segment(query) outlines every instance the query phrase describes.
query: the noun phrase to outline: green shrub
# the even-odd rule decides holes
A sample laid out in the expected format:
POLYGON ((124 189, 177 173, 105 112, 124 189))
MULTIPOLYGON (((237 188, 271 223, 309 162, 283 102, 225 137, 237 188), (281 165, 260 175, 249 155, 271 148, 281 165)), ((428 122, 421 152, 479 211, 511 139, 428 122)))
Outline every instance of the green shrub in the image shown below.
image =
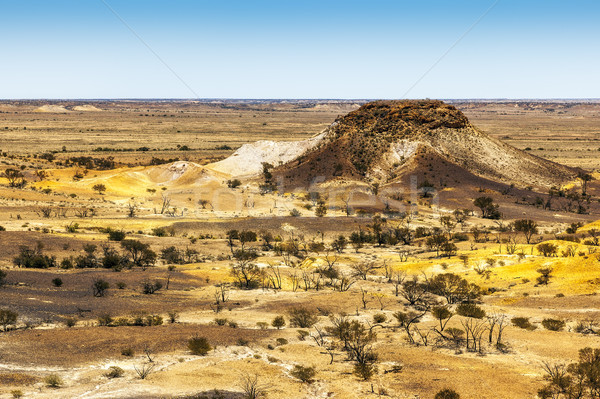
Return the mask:
POLYGON ((74 261, 70 258, 64 258, 61 262, 60 266, 62 270, 63 269, 71 269, 74 267, 73 262, 74 261))
POLYGON ((377 372, 377 368, 374 364, 367 362, 365 363, 356 363, 354 367, 354 374, 356 375, 365 381, 367 381, 377 372))
POLYGON ((143 293, 149 295, 153 294, 162 288, 163 286, 161 282, 157 281, 153 282, 147 281, 143 283, 143 293))
POLYGON ((276 328, 279 329, 285 326, 286 322, 284 316, 280 316, 277 316, 272 320, 271 325, 276 328))
POLYGON ((105 374, 105 378, 106 377, 110 379, 115 378, 119 378, 123 376, 124 374, 124 370, 121 368, 117 366, 111 366, 105 374))
POLYGON ((77 322, 75 318, 71 317, 67 317, 66 319, 65 317, 64 323, 66 327, 70 328, 75 326, 77 322))
POLYGON ((562 330, 565 326, 565 322, 561 320, 547 318, 542 321, 542 324, 545 329, 552 331, 558 331, 562 330))
POLYGON ((92 283, 93 295, 96 297, 101 297, 105 296, 106 292, 110 286, 110 284, 106 281, 102 279, 97 279, 92 283))
POLYGON ((305 383, 311 383, 316 374, 316 371, 314 367, 306 367, 299 365, 295 365, 290 373, 292 376, 305 383))
POLYGON ((484 310, 478 306, 474 304, 468 303, 463 303, 457 306, 456 313, 462 316, 480 319, 484 318, 486 314, 484 310))
POLYGON ((536 326, 530 323, 529 318, 525 317, 515 317, 511 319, 512 324, 517 327, 524 329, 532 330, 536 329, 536 326))
POLYGON ((208 338, 195 336, 188 340, 188 348, 193 355, 205 356, 212 348, 207 339, 208 338))
POLYGON ((148 326, 154 326, 161 325, 163 324, 163 320, 162 316, 158 315, 150 315, 146 317, 146 320, 145 325, 148 326))
POLYGON ((152 229, 152 235, 153 235, 157 237, 165 237, 167 236, 167 232, 165 228, 163 227, 157 227, 152 229))
POLYGON ((318 317, 315 311, 307 308, 301 307, 294 307, 296 308, 291 308, 288 312, 291 326, 296 327, 305 328, 309 328, 318 322, 318 317))
POLYGON ((131 321, 128 318, 124 317, 120 317, 116 319, 113 324, 116 326, 128 326, 132 325, 131 321))
POLYGON ((382 314, 375 314, 373 317, 373 321, 380 324, 385 322, 387 319, 386 315, 382 314))
POLYGON ((231 179, 233 180, 228 180, 227 183, 228 187, 233 189, 238 187, 242 184, 240 180, 238 179, 231 179))
POLYGON ((108 235, 108 239, 111 241, 121 241, 125 239, 126 235, 125 231, 119 230, 114 230, 109 228, 107 231, 108 235))
POLYGON ((225 318, 215 318, 214 321, 218 326, 222 326, 226 325, 228 320, 225 318))
POLYGON ((63 384, 61 377, 56 374, 51 374, 44 378, 45 385, 50 388, 60 388, 63 384))
POLYGON ((69 233, 76 233, 79 228, 79 224, 77 223, 70 223, 69 225, 65 226, 65 230, 69 233))

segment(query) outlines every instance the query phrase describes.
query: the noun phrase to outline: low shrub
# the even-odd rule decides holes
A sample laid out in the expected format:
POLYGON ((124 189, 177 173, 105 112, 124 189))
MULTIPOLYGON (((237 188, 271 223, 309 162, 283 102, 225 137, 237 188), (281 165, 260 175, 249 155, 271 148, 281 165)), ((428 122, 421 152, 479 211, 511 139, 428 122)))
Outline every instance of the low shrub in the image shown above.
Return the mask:
POLYGON ((477 305, 469 303, 461 303, 456 309, 456 313, 461 316, 474 318, 481 319, 485 317, 486 315, 485 311, 477 305))
POLYGON ((228 321, 228 323, 227 323, 230 328, 238 328, 238 323, 234 321, 228 321))
POLYGON ((188 348, 193 355, 205 356, 212 348, 207 339, 208 338, 195 336, 188 340, 188 348))
POLYGON ((552 331, 558 331, 562 330, 565 326, 565 322, 561 320, 547 318, 542 321, 542 324, 545 329, 552 331))
POLYGON ((277 316, 272 320, 271 325, 276 328, 279 329, 285 326, 286 322, 284 316, 280 316, 277 316))
POLYGON ((121 355, 124 356, 129 357, 133 357, 135 354, 134 350, 130 347, 126 347, 128 348, 123 348, 121 351, 121 355))
POLYGON ((75 318, 71 317, 67 317, 66 319, 65 317, 64 323, 66 327, 70 328, 75 326, 77 322, 75 318))
POLYGON ((309 328, 318 322, 318 317, 315 311, 307 308, 301 307, 297 307, 295 308, 291 308, 288 312, 291 326, 296 327, 305 328, 309 328))
POLYGON ((119 230, 114 230, 110 228, 106 230, 108 234, 108 239, 111 241, 115 241, 119 242, 125 239, 126 235, 125 231, 119 230))
POLYGON ((124 370, 121 368, 117 366, 110 366, 109 370, 104 374, 108 379, 118 378, 122 377, 124 374, 124 370))
POLYGON ((316 371, 314 367, 306 367, 299 365, 295 365, 290 373, 292 376, 305 383, 312 383, 314 378, 316 374, 316 371))
POLYGON ((60 388, 63 384, 61 377, 56 374, 51 374, 46 377, 45 376, 44 382, 47 387, 52 388, 60 388))
POLYGON ((525 317, 515 317, 511 319, 512 324, 515 326, 523 329, 532 330, 536 329, 536 326, 530 323, 529 318, 525 317))

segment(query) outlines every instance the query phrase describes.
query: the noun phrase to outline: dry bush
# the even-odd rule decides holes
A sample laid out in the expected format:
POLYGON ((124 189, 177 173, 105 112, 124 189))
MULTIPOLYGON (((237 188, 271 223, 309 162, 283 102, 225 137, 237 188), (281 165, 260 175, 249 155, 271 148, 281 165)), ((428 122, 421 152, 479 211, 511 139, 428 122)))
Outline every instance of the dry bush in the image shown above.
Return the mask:
POLYGON ((305 383, 312 383, 314 378, 316 374, 316 371, 314 367, 306 367, 299 365, 295 365, 293 369, 290 373, 292 376, 305 383))
POLYGON ((193 355, 205 356, 212 348, 207 338, 195 336, 188 340, 188 348, 193 355))
POLYGON ((44 382, 47 387, 52 388, 60 388, 63 384, 61 377, 56 374, 51 374, 46 377, 45 376, 44 382))
POLYGON ((288 310, 288 313, 290 321, 290 325, 294 327, 309 328, 318 322, 318 317, 315 311, 304 307, 295 307, 288 310))

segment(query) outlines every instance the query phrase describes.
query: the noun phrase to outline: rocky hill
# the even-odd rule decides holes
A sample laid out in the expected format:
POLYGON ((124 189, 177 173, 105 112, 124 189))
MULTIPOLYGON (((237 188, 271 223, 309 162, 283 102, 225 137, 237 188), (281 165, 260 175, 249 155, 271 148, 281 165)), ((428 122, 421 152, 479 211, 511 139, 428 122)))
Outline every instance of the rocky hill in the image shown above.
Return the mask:
POLYGON ((530 186, 542 188, 562 184, 574 178, 577 170, 535 156, 494 139, 470 124, 465 115, 454 107, 441 101, 427 100, 406 100, 402 101, 378 101, 369 103, 338 119, 327 128, 320 143, 300 156, 277 168, 273 173, 284 180, 286 186, 304 186, 314 181, 355 180, 383 184, 405 181, 411 175, 435 181, 444 179, 452 184, 476 180, 523 187, 530 186))

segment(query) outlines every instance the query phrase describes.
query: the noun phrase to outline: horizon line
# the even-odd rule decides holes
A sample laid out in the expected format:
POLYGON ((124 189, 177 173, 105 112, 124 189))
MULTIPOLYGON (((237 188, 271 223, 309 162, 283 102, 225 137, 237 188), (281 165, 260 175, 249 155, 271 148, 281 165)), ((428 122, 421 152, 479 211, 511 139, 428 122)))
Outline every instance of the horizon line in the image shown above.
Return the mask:
POLYGON ((421 98, 409 98, 405 99, 401 98, 287 98, 283 97, 279 98, 271 98, 217 97, 196 98, 174 97, 127 97, 105 98, 41 98, 0 98, 0 102, 13 101, 94 101, 102 102, 109 101, 179 101, 184 102, 229 101, 329 101, 340 101, 344 102, 359 101, 364 101, 397 100, 401 101, 408 100, 430 100, 453 101, 600 101, 600 97, 592 97, 588 98, 584 97, 524 97, 512 98, 508 97, 454 98, 433 98, 429 97, 421 98))

